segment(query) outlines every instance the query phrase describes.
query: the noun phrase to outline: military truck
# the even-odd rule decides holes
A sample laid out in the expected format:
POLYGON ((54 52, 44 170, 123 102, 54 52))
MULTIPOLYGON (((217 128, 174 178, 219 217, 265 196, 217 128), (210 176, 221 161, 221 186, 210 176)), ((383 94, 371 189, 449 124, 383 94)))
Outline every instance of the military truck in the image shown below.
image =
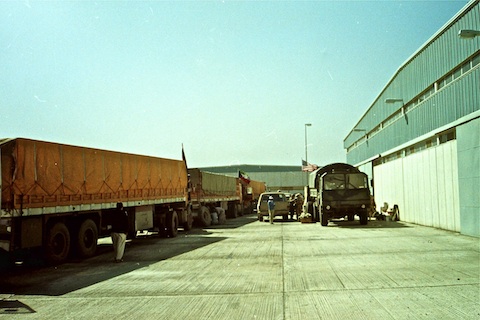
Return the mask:
POLYGON ((320 221, 322 226, 327 226, 330 219, 347 218, 350 222, 358 215, 361 226, 368 224, 368 213, 370 209, 370 192, 368 184, 368 176, 350 164, 342 163, 333 163, 318 169, 312 172, 309 177, 309 184, 306 188, 305 193, 304 212, 310 213, 313 217, 315 221, 320 221))

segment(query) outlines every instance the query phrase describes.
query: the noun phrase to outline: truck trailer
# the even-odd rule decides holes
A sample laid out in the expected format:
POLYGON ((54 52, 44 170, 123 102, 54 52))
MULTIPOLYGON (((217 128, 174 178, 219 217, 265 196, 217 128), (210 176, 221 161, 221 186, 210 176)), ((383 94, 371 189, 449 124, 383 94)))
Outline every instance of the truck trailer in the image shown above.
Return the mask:
POLYGON ((368 176, 357 168, 349 164, 343 163, 334 163, 313 171, 309 176, 309 184, 306 188, 305 192, 306 196, 304 202, 304 212, 310 213, 315 221, 320 221, 322 226, 327 226, 330 219, 347 217, 348 220, 354 220, 355 215, 358 215, 361 225, 367 224, 369 215, 371 198, 368 183, 368 176))
POLYGON ((190 190, 192 214, 197 224, 203 227, 209 226, 213 223, 222 224, 226 218, 235 218, 244 214, 248 214, 253 213, 257 201, 260 194, 265 191, 266 187, 264 182, 210 172, 197 168, 188 168, 189 180, 189 190, 190 190))
POLYGON ((71 255, 84 258, 95 254, 98 238, 109 236, 117 204, 122 202, 129 215, 129 238, 134 237, 138 231, 154 231, 162 235, 174 237, 177 233, 177 226, 182 225, 187 230, 192 227, 192 218, 188 203, 187 177, 187 169, 185 161, 130 154, 21 138, 0 140, 1 207, 0 212, 0 249, 10 253, 36 248, 41 248, 47 261, 54 263, 62 263, 71 255))
POLYGON ((224 223, 226 217, 235 218, 243 212, 243 208, 242 187, 238 178, 230 176, 204 171, 198 168, 188 168, 189 182, 189 187, 191 199, 191 210, 195 222, 203 227, 207 227, 211 225, 212 221, 218 223, 224 223), (212 219, 216 214, 219 220, 212 219))
POLYGON ((249 214, 253 213, 256 211, 258 200, 259 202, 260 195, 266 191, 266 186, 265 182, 248 179, 250 180, 244 182, 241 178, 240 181, 242 183, 243 197, 243 201, 244 213, 249 214))

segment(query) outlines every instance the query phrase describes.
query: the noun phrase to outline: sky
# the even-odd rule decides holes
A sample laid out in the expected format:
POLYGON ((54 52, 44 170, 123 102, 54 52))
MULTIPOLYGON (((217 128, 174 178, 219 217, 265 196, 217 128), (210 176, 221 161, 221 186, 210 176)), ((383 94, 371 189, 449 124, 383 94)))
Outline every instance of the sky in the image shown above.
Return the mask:
POLYGON ((183 146, 189 168, 245 164, 256 165, 300 165, 308 152, 308 162, 320 165, 345 161, 346 153, 342 141, 404 62, 469 2, 465 0, 431 1, 224 1, 0 1, 0 138, 19 137, 180 160, 183 146))

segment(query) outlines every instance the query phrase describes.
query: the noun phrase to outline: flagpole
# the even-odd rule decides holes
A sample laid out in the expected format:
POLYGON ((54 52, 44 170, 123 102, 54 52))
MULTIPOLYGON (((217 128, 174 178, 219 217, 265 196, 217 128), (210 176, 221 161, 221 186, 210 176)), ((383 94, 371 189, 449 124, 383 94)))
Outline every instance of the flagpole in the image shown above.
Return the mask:
POLYGON ((305 160, 308 164, 308 156, 307 139, 307 127, 312 126, 312 124, 310 123, 306 123, 305 126, 305 160))
MULTIPOLYGON (((307 127, 312 126, 312 124, 311 123, 307 123, 304 125, 305 131, 305 160, 307 167, 308 165, 308 159, 307 136, 307 127)), ((308 170, 306 173, 307 180, 306 185, 308 185, 308 170)))

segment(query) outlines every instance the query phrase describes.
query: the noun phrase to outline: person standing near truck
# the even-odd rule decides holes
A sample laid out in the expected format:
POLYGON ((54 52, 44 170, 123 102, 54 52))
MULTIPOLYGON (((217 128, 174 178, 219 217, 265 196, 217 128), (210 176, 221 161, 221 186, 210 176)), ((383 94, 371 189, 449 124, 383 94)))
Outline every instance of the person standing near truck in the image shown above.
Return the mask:
POLYGON ((114 262, 122 262, 125 248, 126 241, 128 230, 128 213, 124 208, 122 203, 117 203, 117 209, 113 218, 111 233, 112 243, 113 241, 114 257, 114 262))
POLYGON ((273 196, 270 196, 267 203, 268 207, 268 210, 269 214, 270 224, 273 224, 273 221, 275 213, 275 204, 273 196))
MULTIPOLYGON (((302 194, 298 193, 295 196, 295 209, 296 219, 299 220, 299 218, 302 213, 303 208, 302 208, 304 200, 302 194)), ((293 212, 292 214, 292 220, 293 218, 293 212)))

